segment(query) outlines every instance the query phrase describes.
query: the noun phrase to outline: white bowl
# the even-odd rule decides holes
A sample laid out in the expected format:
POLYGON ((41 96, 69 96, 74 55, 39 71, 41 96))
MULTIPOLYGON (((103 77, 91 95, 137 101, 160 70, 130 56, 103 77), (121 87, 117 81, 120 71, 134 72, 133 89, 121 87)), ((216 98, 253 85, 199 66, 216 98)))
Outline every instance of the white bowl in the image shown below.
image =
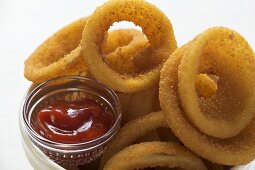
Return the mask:
MULTIPOLYGON (((23 121, 22 120, 22 116, 19 116, 19 123, 21 134, 22 141, 23 147, 24 150, 28 160, 34 169, 39 170, 66 170, 51 160, 39 149, 32 143, 28 136, 28 135, 25 130, 25 126, 23 121)), ((73 170, 78 170, 78 168, 76 167, 68 167, 68 169, 73 170)))

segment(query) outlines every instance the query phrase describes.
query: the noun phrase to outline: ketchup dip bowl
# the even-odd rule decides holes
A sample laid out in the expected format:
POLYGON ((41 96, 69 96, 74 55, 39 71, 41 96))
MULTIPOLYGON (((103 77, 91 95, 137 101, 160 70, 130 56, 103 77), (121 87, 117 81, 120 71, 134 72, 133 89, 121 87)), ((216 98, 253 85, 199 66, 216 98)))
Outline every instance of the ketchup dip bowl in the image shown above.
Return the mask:
POLYGON ((54 169, 62 169, 59 165, 66 167, 81 165, 89 163, 102 155, 108 144, 120 127, 121 117, 121 106, 117 96, 114 91, 95 80, 78 76, 63 76, 45 82, 36 86, 32 85, 29 89, 22 103, 20 117, 20 127, 24 149, 29 160, 33 167, 37 169, 36 167, 54 169), (33 125, 33 117, 40 109, 55 101, 70 101, 79 100, 82 99, 89 99, 94 101, 104 108, 107 111, 112 113, 113 119, 112 127, 101 136, 92 140, 78 143, 64 143, 52 141, 38 133, 33 125))

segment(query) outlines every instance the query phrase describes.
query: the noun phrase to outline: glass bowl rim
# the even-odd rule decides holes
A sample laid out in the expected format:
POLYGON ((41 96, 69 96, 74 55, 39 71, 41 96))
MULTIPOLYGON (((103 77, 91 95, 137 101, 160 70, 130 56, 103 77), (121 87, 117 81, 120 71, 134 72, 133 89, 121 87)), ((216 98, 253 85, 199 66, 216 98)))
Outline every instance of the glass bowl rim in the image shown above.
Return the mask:
POLYGON ((68 149, 68 151, 72 151, 72 150, 69 149, 74 149, 73 151, 82 150, 80 151, 88 150, 92 149, 107 142, 108 141, 112 138, 118 129, 120 125, 122 115, 121 106, 118 98, 116 93, 111 89, 103 84, 99 81, 94 79, 81 76, 75 76, 70 75, 66 76, 62 76, 54 78, 36 85, 36 87, 30 91, 31 87, 32 89, 32 84, 26 93, 23 101, 21 110, 22 118, 24 122, 26 130, 28 133, 28 135, 45 147, 49 149, 60 150, 58 149, 63 150, 68 149), (93 140, 79 143, 69 143, 71 144, 56 142, 52 141, 43 137, 36 132, 30 124, 28 120, 29 116, 26 116, 27 111, 27 107, 31 98, 33 98, 40 89, 46 86, 51 83, 63 79, 78 80, 87 81, 98 84, 101 87, 108 93, 110 94, 117 108, 114 108, 114 112, 113 114, 117 114, 118 115, 115 119, 114 123, 110 129, 103 135, 93 140), (116 113, 116 109, 118 113, 116 113))

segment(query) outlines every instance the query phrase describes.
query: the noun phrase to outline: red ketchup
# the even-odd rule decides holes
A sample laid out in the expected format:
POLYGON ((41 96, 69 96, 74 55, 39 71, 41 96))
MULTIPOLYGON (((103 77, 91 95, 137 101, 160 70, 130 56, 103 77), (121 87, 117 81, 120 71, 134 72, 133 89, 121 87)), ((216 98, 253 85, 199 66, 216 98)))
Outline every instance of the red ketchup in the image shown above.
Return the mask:
POLYGON ((107 111, 100 105, 94 101, 90 99, 84 99, 70 102, 66 101, 56 101, 47 106, 39 111, 34 117, 33 124, 36 132, 42 136, 52 141, 62 143, 79 143, 89 141, 98 138, 103 135, 112 127, 113 123, 113 115, 111 112, 107 111))

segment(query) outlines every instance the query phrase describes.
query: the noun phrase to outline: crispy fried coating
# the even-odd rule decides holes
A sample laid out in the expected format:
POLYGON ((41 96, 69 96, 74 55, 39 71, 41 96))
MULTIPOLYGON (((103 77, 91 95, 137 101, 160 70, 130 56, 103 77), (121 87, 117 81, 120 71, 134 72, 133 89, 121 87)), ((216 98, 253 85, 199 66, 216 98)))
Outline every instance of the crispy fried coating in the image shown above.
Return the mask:
POLYGON ((237 135, 231 138, 225 139, 216 138, 205 134, 199 131, 187 118, 182 108, 178 91, 178 67, 185 52, 191 47, 188 43, 175 51, 171 56, 165 63, 163 69, 161 70, 159 94, 161 107, 169 126, 177 137, 178 137, 183 144, 198 155, 206 159, 219 164, 228 165, 235 165, 246 164, 251 161, 255 158, 255 135, 254 131, 255 125, 255 120, 253 119, 245 129, 244 129, 237 135))
POLYGON ((137 40, 144 39, 141 41, 146 41, 146 39, 141 31, 134 29, 117 29, 109 32, 107 32, 106 37, 100 47, 102 52, 103 55, 104 53, 104 57, 109 54, 113 52, 118 48, 124 46, 126 46, 133 41, 137 39, 137 40), (138 36, 137 38, 135 37, 138 36))
MULTIPOLYGON (((171 22, 157 7, 142 0, 110 0, 99 8, 88 18, 83 18, 68 25, 57 32, 40 45, 25 62, 25 77, 35 83, 39 83, 59 76, 70 75, 83 75, 93 77, 116 91, 123 109, 123 126, 114 138, 104 153, 100 163, 100 169, 109 170, 124 169, 128 170, 152 167, 162 167, 186 169, 207 169, 203 162, 197 155, 212 162, 203 161, 211 168, 219 169, 224 167, 217 164, 229 165, 236 165, 245 164, 255 159, 255 106, 255 54, 244 38, 235 31, 222 27, 217 27, 209 29, 195 37, 192 41, 176 50, 177 46, 171 22), (163 136, 162 140, 173 140, 184 143, 184 147, 171 142, 148 142, 131 145, 148 134, 153 134, 157 128, 168 128, 172 128, 168 135, 168 129, 159 130, 163 136), (107 32, 112 24, 121 21, 130 21, 142 28, 142 32, 132 29, 123 29, 107 32), (163 111, 153 112, 159 109, 159 102, 163 111), (188 150, 192 150, 195 154, 188 150)), ((93 168, 98 168, 98 162, 94 162, 93 168)))
POLYGON ((101 160, 100 165, 100 169, 104 169, 103 168, 106 162, 107 161, 115 154, 126 147, 130 145, 138 139, 145 136, 147 134, 154 130, 155 130, 160 127, 168 127, 164 119, 164 116, 162 112, 153 112, 138 118, 130 121, 121 128, 120 130, 111 142, 107 149, 105 151, 101 160))
MULTIPOLYGON (((158 103, 158 91, 159 87, 158 86, 154 86, 156 87, 149 88, 145 90, 133 93, 129 93, 128 100, 129 98, 127 105, 123 105, 123 119, 122 121, 124 124, 131 120, 132 120, 143 115, 151 112, 158 111, 156 107, 154 106, 157 101, 158 103)), ((122 97, 121 102, 123 99, 122 97)))
MULTIPOLYGON (((209 29, 198 35, 190 45, 190 49, 184 55, 178 70, 178 87, 181 103, 187 117, 200 131, 211 136, 222 138, 229 138, 235 136, 247 126, 254 116, 255 112, 255 73, 254 75, 255 65, 254 52, 244 38, 236 32, 227 28, 221 27, 215 27, 209 29), (194 87, 199 70, 200 64, 203 64, 203 60, 207 60, 212 61, 213 65, 207 69, 203 68, 205 72, 213 73, 219 77, 218 85, 218 89, 213 97, 205 98, 199 98, 194 87)), ((213 79, 211 83, 207 85, 209 89, 213 83, 213 79)))
POLYGON ((88 67, 93 76, 100 81, 114 90, 121 92, 133 92, 142 90, 155 85, 159 79, 159 72, 162 67, 162 64, 177 47, 171 23, 167 17, 156 7, 142 0, 112 0, 97 8, 89 18, 84 29, 83 36, 81 43, 83 50, 83 55, 86 61, 88 67), (146 58, 145 63, 136 62, 140 64, 149 66, 153 69, 143 74, 139 74, 135 76, 122 75, 111 69, 109 67, 102 59, 102 55, 98 46, 104 41, 105 33, 114 22, 124 21, 122 20, 130 21, 141 27, 148 40, 153 52, 153 57, 146 58))
POLYGON ((195 81, 195 87, 197 90, 198 96, 201 96, 207 98, 211 97, 215 94, 218 89, 216 81, 214 81, 211 77, 210 79, 210 75, 204 74, 198 74, 195 81))
MULTIPOLYGON (((149 43, 145 36, 144 36, 142 32, 134 29, 120 29, 108 33, 107 40, 103 43, 102 52, 105 56, 104 59, 103 57, 105 63, 113 70, 120 74, 126 75, 131 74, 136 74, 147 68, 143 65, 136 61, 138 61, 143 55, 144 57, 144 51, 148 51, 149 47, 149 43)), ((151 54, 150 52, 146 57, 151 54)))
MULTIPOLYGON (((68 25, 61 29, 40 45, 34 52, 25 62, 25 77, 35 83, 40 83, 47 80, 60 76, 69 75, 76 75, 91 76, 88 70, 85 62, 82 55, 82 50, 79 44, 81 40, 83 30, 86 23, 86 18, 83 18, 72 23, 68 25)), ((142 32, 134 29, 120 29, 109 32, 107 37, 105 43, 102 44, 102 52, 105 57, 106 62, 114 70, 125 73, 128 72, 128 68, 133 68, 137 70, 140 68, 133 64, 131 57, 135 58, 133 57, 139 53, 133 49, 138 49, 145 44, 148 45, 148 42, 144 36, 142 32), (134 54, 134 56, 130 55, 125 58, 126 69, 117 63, 121 61, 118 57, 122 54, 123 49, 127 53, 134 54), (133 48, 126 47, 131 45, 133 48), (133 50, 131 53, 129 50, 133 50)))
POLYGON ((190 170, 196 169, 197 170, 207 170, 201 159, 196 156, 191 152, 186 149, 186 148, 174 143, 170 142, 162 142, 156 141, 154 142, 146 142, 138 144, 133 145, 122 150, 112 157, 105 165, 104 170, 126 170, 141 169, 151 167, 159 167, 178 168, 190 170))
POLYGON ((86 23, 87 18, 83 18, 76 21, 66 26, 54 34, 39 46, 25 62, 25 67, 24 74, 27 79, 35 83, 40 83, 47 80, 60 76, 67 75, 87 75, 87 68, 84 61, 82 57, 82 48, 79 46, 83 30, 86 23))
MULTIPOLYGON (((117 72, 122 73, 128 74, 128 70, 134 73, 142 68, 135 65, 134 61, 136 57, 140 56, 135 54, 141 54, 139 50, 144 49, 139 45, 144 44, 148 44, 147 40, 144 36, 142 32, 134 29, 118 29, 120 30, 115 30, 108 33, 106 40, 102 45, 102 51, 104 54, 104 60, 111 68, 117 72)), ((122 124, 124 124, 131 120, 141 116, 148 113, 158 110, 155 105, 159 103, 158 94, 158 85, 144 90, 131 93, 117 93, 119 99, 122 106, 123 113, 123 117, 122 124)))

